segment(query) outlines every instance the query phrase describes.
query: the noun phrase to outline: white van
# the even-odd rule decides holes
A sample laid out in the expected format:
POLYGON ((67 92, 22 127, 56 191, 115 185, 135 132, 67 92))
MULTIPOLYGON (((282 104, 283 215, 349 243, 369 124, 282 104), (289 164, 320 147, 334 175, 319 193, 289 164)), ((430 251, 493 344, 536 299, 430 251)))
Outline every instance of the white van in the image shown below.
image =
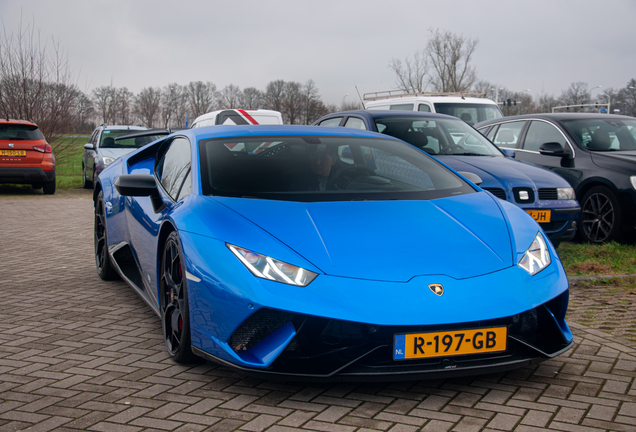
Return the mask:
POLYGON ((210 112, 197 117, 192 123, 191 128, 195 128, 213 125, 274 125, 283 124, 282 116, 280 112, 271 110, 257 109, 253 110, 233 109, 228 109, 210 112))
POLYGON ((492 100, 484 98, 484 94, 474 93, 408 93, 401 91, 387 91, 364 94, 364 108, 370 110, 400 110, 429 112, 447 114, 460 118, 471 125, 490 119, 495 119, 503 117, 498 105, 492 100))

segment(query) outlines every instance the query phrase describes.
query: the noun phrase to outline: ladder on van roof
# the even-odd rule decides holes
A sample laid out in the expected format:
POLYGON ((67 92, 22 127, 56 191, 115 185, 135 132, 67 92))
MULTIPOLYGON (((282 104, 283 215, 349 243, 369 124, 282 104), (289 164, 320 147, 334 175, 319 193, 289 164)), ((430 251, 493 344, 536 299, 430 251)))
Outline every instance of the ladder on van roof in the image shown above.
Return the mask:
POLYGON ((411 93, 401 90, 391 90, 387 91, 366 93, 362 96, 364 100, 371 101, 396 98, 420 96, 425 96, 429 97, 438 96, 471 97, 485 97, 487 93, 452 92, 419 92, 411 93))

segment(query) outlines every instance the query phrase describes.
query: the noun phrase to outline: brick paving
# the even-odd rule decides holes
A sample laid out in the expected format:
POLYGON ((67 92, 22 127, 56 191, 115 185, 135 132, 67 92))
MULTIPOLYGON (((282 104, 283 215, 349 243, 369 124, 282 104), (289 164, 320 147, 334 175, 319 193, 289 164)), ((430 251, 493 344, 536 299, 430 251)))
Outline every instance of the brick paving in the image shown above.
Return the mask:
MULTIPOLYGON (((449 380, 362 384, 286 383, 250 378, 212 363, 189 366, 176 365, 166 355, 158 317, 122 282, 103 282, 94 271, 92 236, 92 203, 89 192, 61 190, 52 197, 28 190, 10 194, 0 189, 0 431, 252 431, 283 432, 300 430, 346 432, 483 431, 636 431, 636 343, 579 323, 587 309, 608 295, 573 286, 571 293, 572 310, 569 318, 577 346, 565 354, 536 366, 507 373, 449 380)), ((620 305, 634 313, 634 302, 627 296, 620 305)), ((631 314, 622 327, 636 327, 631 314)))

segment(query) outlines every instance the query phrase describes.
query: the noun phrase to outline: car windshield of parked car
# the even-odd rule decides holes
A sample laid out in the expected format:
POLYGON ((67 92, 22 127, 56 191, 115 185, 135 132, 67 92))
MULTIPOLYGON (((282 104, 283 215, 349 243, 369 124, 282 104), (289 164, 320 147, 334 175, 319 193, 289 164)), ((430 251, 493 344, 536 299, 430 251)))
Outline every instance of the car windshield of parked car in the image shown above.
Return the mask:
POLYGON ((586 119, 564 120, 562 122, 565 127, 575 136, 581 146, 592 151, 609 151, 632 150, 636 150, 636 119, 600 119, 586 119))
POLYGON ((17 141, 22 140, 40 140, 44 139, 43 135, 37 127, 32 125, 8 124, 0 125, 0 140, 13 140, 17 141))
POLYGON ((141 130, 131 130, 127 129, 117 130, 113 129, 111 130, 105 130, 102 134, 101 141, 98 147, 105 148, 127 148, 132 149, 141 147, 154 141, 160 138, 160 135, 156 135, 137 137, 126 139, 120 139, 116 141, 114 140, 119 136, 143 131, 141 130))
POLYGON ((206 195, 213 195, 295 201, 393 200, 426 200, 471 193, 475 190, 450 170, 416 149, 392 139, 324 136, 265 136, 240 138, 208 139, 199 141, 202 192, 206 195))
POLYGON ((435 109, 437 113, 441 113, 457 117, 463 120, 467 123, 471 125, 484 121, 503 117, 502 113, 496 105, 492 104, 480 104, 439 102, 441 103, 434 103, 435 109))
POLYGON ((478 156, 504 156, 501 152, 481 134, 460 120, 434 118, 436 119, 428 119, 418 116, 391 117, 387 116, 374 119, 378 132, 393 136, 409 143, 432 155, 455 155, 478 156))

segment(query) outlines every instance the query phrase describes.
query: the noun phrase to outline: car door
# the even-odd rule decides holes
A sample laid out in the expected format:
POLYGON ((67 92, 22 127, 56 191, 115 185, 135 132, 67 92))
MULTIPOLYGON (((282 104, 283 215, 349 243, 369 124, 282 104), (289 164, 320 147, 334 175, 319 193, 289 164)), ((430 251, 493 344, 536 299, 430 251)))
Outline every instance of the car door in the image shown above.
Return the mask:
POLYGON ((576 188, 581 177, 581 173, 576 168, 576 161, 574 148, 564 133, 555 125, 547 121, 539 119, 534 119, 530 121, 526 131, 516 150, 515 158, 518 160, 535 164, 548 168, 565 178, 568 182, 576 188), (548 143, 558 143, 564 151, 561 155, 553 155, 541 153, 541 146, 548 143))
POLYGON ((89 140, 88 143, 93 145, 93 150, 85 149, 83 155, 84 161, 84 165, 87 179, 92 179, 94 170, 94 158, 96 154, 96 146, 97 138, 99 135, 99 129, 94 131, 89 140))

